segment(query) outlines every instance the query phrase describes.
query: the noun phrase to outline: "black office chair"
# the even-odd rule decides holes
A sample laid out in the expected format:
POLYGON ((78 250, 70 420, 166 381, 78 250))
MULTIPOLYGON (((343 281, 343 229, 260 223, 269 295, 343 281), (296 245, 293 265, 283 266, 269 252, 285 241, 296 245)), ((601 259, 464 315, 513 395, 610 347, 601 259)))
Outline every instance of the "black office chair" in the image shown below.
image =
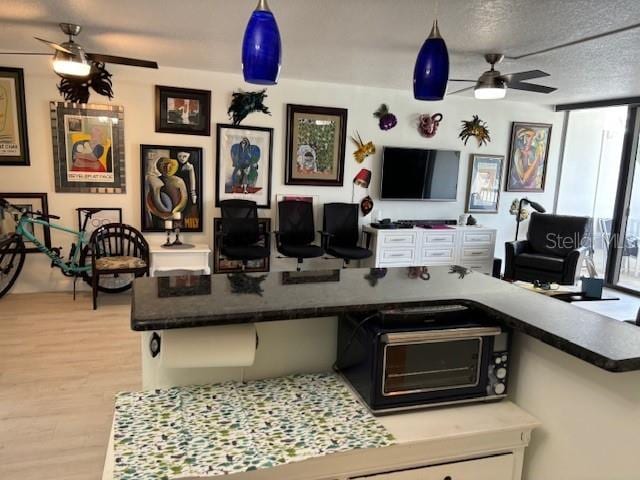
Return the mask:
POLYGON ((345 265, 352 260, 360 260, 368 258, 373 254, 370 250, 358 246, 359 235, 358 216, 358 211, 359 207, 357 204, 339 203, 329 203, 324 205, 324 210, 323 229, 322 233, 323 239, 323 248, 329 254, 335 257, 343 259, 345 265))
POLYGON ((302 201, 290 200, 285 200, 278 203, 279 231, 274 232, 276 236, 277 249, 283 256, 297 259, 297 269, 299 272, 304 258, 313 258, 322 256, 324 252, 322 248, 312 243, 315 239, 315 233, 312 203, 302 201))
POLYGON ((256 203, 248 200, 232 199, 220 201, 220 205, 222 217, 222 225, 219 242, 221 253, 230 260, 237 260, 242 261, 243 271, 248 261, 266 258, 270 255, 270 232, 260 232, 256 203))

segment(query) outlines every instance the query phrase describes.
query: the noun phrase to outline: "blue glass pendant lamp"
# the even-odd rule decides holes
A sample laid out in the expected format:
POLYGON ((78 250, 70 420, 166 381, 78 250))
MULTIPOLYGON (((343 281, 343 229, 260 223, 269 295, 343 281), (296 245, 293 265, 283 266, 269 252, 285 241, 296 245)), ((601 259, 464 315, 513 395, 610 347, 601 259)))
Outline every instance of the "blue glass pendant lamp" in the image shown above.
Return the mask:
POLYGON ((281 64, 281 41, 278 27, 275 18, 269 8, 266 0, 259 0, 256 8, 250 18, 245 31, 242 48, 242 68, 245 82, 263 85, 273 85, 277 83, 281 64))
POLYGON ((440 35, 437 20, 433 24, 432 30, 419 51, 415 65, 413 81, 414 97, 419 100, 433 101, 442 100, 445 94, 449 73, 449 58, 447 48, 445 42, 440 35))

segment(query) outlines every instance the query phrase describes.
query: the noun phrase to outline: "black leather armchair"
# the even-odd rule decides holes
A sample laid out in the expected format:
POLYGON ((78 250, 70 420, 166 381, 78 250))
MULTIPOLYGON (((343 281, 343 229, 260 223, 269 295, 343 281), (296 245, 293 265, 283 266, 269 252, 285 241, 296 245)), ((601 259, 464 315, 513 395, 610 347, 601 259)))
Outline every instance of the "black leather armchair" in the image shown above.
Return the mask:
POLYGON ((574 285, 578 279, 583 261, 590 248, 582 244, 589 231, 591 219, 587 217, 569 216, 535 213, 531 214, 526 240, 509 242, 505 242, 505 266, 504 279, 509 280, 538 281, 555 282, 562 285, 574 285))

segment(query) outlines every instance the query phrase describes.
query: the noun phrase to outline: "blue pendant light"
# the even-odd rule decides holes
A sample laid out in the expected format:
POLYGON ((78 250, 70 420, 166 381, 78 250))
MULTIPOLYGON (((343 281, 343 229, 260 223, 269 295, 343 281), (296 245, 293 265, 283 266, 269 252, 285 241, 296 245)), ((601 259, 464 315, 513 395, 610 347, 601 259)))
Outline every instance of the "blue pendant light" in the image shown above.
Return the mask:
POLYGON ((266 0, 259 0, 258 4, 250 18, 245 31, 242 48, 242 68, 245 81, 249 83, 264 85, 273 85, 277 83, 281 62, 281 43, 279 31, 275 18, 269 8, 266 0))
POLYGON ((449 58, 446 45, 440 34, 437 21, 434 21, 432 29, 429 36, 425 41, 420 50, 415 64, 413 81, 414 97, 419 100, 435 101, 443 99, 446 89, 449 73, 449 58))

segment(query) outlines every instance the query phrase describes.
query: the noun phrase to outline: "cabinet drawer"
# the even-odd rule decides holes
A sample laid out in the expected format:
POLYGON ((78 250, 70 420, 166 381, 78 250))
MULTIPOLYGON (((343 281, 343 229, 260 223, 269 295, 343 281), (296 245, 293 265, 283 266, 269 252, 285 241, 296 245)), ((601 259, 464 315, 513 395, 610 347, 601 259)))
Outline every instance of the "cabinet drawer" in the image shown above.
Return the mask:
POLYGON ((407 264, 413 262, 415 255, 415 250, 412 248, 399 248, 397 249, 385 249, 381 250, 380 255, 380 263, 389 264, 399 263, 403 264, 407 264))
POLYGON ((356 478, 365 478, 369 480, 441 480, 445 479, 456 480, 512 480, 513 476, 514 460, 514 454, 507 454, 475 460, 458 462, 414 469, 356 478))
POLYGON ((455 241, 455 232, 431 233, 432 232, 424 234, 423 243, 425 246, 428 245, 449 244, 453 244, 455 241))
POLYGON ((386 233, 382 235, 381 241, 381 245, 385 247, 393 246, 392 247, 408 245, 416 245, 417 236, 416 232, 397 233, 386 233))
POLYGON ((468 247, 464 246, 462 250, 462 259, 482 259, 491 257, 492 249, 489 247, 468 247))
POLYGON ((436 262, 451 263, 454 258, 454 250, 453 246, 448 248, 424 248, 422 251, 422 256, 424 263, 428 265, 430 261, 431 262, 436 262))
POLYGON ((494 242, 494 233, 490 231, 482 231, 478 232, 463 232, 463 244, 482 243, 489 244, 494 242))

